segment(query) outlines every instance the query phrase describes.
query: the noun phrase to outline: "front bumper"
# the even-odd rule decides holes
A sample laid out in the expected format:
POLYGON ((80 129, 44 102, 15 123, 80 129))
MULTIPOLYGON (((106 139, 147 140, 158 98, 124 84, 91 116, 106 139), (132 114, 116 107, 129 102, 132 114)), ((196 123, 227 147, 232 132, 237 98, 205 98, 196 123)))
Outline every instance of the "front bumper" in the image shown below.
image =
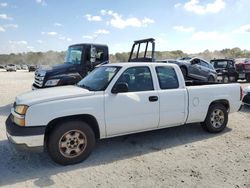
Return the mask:
POLYGON ((5 125, 6 123, 6 134, 9 141, 16 146, 17 149, 31 149, 38 150, 42 149, 44 144, 44 140, 45 126, 29 127, 21 127, 15 124, 12 120, 12 115, 10 115, 7 119, 5 125))
POLYGON ((37 86, 34 82, 32 85, 32 90, 43 89, 45 87, 41 87, 37 86))
POLYGON ((33 89, 31 90, 43 89, 47 88, 56 87, 58 85, 54 86, 46 86, 40 87, 38 86, 34 83, 33 83, 31 88, 33 89))

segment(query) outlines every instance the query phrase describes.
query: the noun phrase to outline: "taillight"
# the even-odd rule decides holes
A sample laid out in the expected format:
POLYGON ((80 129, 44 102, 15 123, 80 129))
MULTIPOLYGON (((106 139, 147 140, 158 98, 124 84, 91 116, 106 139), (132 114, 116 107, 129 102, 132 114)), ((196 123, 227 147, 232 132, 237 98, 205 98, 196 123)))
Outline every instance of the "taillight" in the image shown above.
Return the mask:
POLYGON ((242 100, 243 96, 243 90, 241 85, 240 87, 240 100, 242 100))

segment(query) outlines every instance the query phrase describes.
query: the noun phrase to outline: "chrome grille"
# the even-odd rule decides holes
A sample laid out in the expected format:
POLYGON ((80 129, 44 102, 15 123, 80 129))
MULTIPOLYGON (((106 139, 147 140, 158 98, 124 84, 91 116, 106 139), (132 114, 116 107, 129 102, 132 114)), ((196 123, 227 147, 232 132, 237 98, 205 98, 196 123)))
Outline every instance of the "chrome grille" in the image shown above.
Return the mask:
POLYGON ((39 87, 42 87, 43 86, 43 82, 44 80, 45 74, 38 71, 36 71, 35 74, 35 79, 34 84, 39 87))

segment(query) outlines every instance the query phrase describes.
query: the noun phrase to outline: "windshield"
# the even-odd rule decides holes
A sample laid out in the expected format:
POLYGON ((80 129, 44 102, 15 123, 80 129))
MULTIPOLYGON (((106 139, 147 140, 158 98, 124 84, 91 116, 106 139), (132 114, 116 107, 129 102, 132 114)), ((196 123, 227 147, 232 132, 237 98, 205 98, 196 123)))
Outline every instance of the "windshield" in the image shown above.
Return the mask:
POLYGON ((214 67, 215 68, 227 68, 227 61, 211 61, 211 63, 214 67))
POLYGON ((71 46, 70 48, 69 46, 65 59, 65 63, 70 64, 80 64, 81 62, 82 54, 83 50, 83 46, 71 46))
POLYGON ((120 69, 120 67, 114 66, 104 66, 102 67, 97 68, 94 70, 82 80, 77 84, 80 87, 87 89, 91 91, 104 91, 110 82, 120 69))

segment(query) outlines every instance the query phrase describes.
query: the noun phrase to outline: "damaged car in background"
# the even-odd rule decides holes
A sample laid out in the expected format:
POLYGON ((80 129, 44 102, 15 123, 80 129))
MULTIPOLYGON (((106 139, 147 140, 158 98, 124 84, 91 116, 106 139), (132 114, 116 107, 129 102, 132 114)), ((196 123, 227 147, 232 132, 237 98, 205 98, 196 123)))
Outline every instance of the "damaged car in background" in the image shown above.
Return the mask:
POLYGON ((177 64, 180 68, 185 79, 186 80, 196 80, 208 82, 216 82, 217 80, 217 75, 216 71, 212 65, 206 61, 200 58, 195 57, 191 58, 192 57, 186 58, 188 57, 180 59, 174 60, 159 60, 158 62, 172 63, 177 64))

